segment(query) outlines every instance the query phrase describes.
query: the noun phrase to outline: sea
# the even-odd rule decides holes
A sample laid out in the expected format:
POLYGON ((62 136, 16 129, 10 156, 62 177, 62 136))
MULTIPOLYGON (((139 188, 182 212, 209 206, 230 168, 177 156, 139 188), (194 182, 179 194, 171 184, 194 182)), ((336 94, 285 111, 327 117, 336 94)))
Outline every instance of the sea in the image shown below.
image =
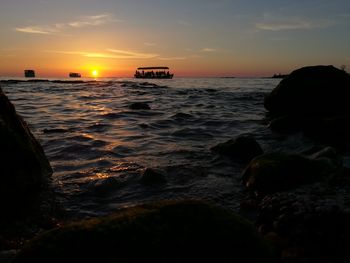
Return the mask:
POLYGON ((279 151, 300 152, 312 146, 312 142, 298 134, 289 137, 273 133, 268 127, 266 120, 266 111, 263 106, 264 96, 277 86, 280 80, 271 78, 175 78, 171 80, 139 80, 123 78, 101 78, 97 79, 82 79, 76 83, 70 80, 29 82, 0 82, 1 87, 15 106, 17 111, 29 125, 30 129, 41 144, 53 168, 51 185, 57 196, 57 200, 70 217, 77 218, 93 217, 105 215, 122 208, 153 201, 189 199, 204 200, 237 212, 242 200, 247 195, 241 181, 241 176, 247 164, 225 156, 221 156, 211 151, 211 147, 244 134, 251 134, 266 152, 279 151), (155 169, 164 176, 165 182, 145 183, 142 176, 146 168, 155 169), (150 109, 131 109, 130 105, 136 102, 148 103, 150 109))

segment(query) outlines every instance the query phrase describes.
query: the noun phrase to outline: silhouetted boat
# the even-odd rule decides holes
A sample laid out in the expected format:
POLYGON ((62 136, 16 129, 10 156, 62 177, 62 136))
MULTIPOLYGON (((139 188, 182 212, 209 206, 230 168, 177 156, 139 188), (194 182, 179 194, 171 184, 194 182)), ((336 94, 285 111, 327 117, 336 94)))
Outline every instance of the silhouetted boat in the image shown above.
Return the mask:
POLYGON ((69 77, 74 78, 80 78, 81 76, 81 74, 79 73, 75 73, 71 72, 70 74, 69 72, 69 77))
POLYGON ((30 78, 35 77, 35 71, 33 70, 24 70, 24 74, 26 78, 30 78))
POLYGON ((134 75, 135 78, 150 79, 172 79, 174 75, 175 74, 170 74, 169 69, 169 67, 138 67, 134 75))

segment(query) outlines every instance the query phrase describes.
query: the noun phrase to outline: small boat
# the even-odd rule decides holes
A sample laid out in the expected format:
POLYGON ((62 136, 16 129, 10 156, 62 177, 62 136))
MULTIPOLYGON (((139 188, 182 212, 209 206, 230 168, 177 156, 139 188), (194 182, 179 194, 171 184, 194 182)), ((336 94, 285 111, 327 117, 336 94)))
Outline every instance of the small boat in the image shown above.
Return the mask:
POLYGON ((82 76, 80 75, 82 74, 78 73, 71 72, 70 74, 69 72, 69 77, 74 78, 79 78, 82 76))
POLYGON ((134 75, 135 78, 148 79, 172 79, 174 75, 169 72, 169 67, 138 67, 134 75))
POLYGON ((24 74, 26 78, 34 78, 35 76, 35 71, 33 70, 24 70, 24 74))

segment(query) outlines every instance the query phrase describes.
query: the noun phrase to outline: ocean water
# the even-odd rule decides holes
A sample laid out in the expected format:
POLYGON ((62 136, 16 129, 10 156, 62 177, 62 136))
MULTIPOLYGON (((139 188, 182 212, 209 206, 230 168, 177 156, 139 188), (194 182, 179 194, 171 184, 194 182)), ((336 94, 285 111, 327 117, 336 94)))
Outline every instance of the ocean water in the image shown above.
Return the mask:
POLYGON ((266 112, 263 106, 263 97, 279 83, 278 79, 205 78, 199 79, 178 79, 169 80, 152 80, 147 82, 130 79, 102 79, 77 83, 32 82, 2 83, 1 86, 42 145, 53 168, 52 185, 59 201, 71 216, 76 217, 97 216, 107 214, 120 208, 157 200, 193 198, 209 201, 232 210, 238 210, 240 201, 245 194, 241 182, 241 174, 245 166, 239 162, 211 152, 211 147, 242 134, 252 134, 265 151, 276 151, 284 149, 297 152, 307 148, 310 143, 305 138, 287 137, 272 133, 264 120, 266 112), (145 184, 141 179, 142 172, 148 167, 160 169, 165 177, 167 182, 156 184, 145 184), (128 107, 135 102, 145 102, 150 106, 151 110, 133 110, 128 107))

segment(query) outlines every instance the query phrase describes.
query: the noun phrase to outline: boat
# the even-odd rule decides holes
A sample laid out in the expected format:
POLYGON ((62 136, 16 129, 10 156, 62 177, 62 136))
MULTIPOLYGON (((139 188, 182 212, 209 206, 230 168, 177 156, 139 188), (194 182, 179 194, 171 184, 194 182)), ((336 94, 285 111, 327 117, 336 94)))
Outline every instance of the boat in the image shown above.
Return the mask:
POLYGON ((172 79, 174 75, 169 72, 169 67, 138 67, 134 75, 135 78, 146 79, 172 79))
POLYGON ((34 78, 35 76, 35 71, 33 70, 24 70, 24 74, 26 78, 34 78))
POLYGON ((69 77, 74 78, 79 78, 82 76, 80 75, 82 74, 78 73, 71 72, 70 74, 69 72, 69 77))

